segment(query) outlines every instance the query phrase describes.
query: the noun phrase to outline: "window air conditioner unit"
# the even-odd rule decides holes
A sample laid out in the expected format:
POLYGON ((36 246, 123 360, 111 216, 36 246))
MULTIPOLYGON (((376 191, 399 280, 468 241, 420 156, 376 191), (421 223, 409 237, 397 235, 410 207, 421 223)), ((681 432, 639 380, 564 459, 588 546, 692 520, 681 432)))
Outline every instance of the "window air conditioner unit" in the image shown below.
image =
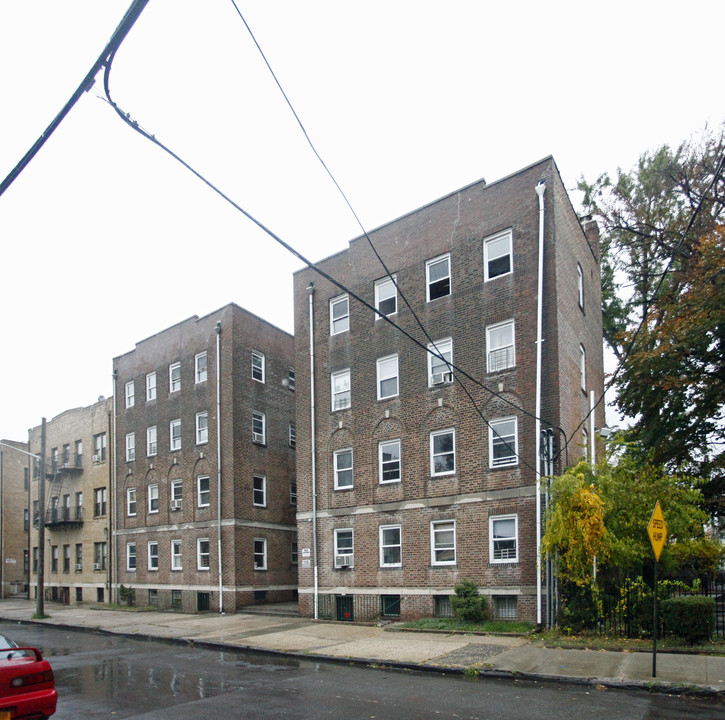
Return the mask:
POLYGON ((78 571, 82 571, 82 564, 76 564, 75 568, 77 572, 78 571))
POLYGON ((353 556, 348 554, 344 555, 335 555, 335 568, 348 568, 352 566, 352 562, 353 556))
POLYGON ((94 563, 94 570, 101 570, 101 564, 99 563, 94 563))
POLYGON ((253 442, 261 444, 264 444, 264 435, 261 433, 254 433, 253 431, 253 442))
POLYGON ((92 457, 92 461, 95 463, 100 462, 100 455, 93 455, 92 457))
POLYGON ((176 511, 182 509, 182 500, 180 499, 172 499, 170 505, 172 511, 176 511))
POLYGON ((434 385, 449 384, 453 382, 453 372, 439 372, 437 373, 433 373, 431 377, 431 383, 434 385))

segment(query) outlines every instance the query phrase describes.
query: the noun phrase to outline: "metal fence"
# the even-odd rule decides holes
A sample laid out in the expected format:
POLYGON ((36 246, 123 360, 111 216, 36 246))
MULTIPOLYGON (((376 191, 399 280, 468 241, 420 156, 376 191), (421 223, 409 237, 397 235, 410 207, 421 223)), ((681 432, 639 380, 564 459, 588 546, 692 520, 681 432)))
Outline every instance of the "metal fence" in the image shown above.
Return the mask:
POLYGON ((343 621, 372 622, 381 619, 395 619, 400 617, 400 595, 361 595, 320 594, 318 598, 318 617, 321 619, 343 621))

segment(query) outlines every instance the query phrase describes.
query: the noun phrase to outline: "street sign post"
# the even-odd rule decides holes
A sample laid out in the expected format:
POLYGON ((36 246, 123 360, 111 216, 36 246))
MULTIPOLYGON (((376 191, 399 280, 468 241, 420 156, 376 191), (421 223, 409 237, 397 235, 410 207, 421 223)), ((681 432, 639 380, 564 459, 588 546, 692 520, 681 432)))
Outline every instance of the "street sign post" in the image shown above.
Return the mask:
POLYGON ((655 557, 654 570, 654 591, 653 614, 653 645, 652 668, 652 677, 656 677, 656 657, 658 625, 658 562, 667 537, 667 526, 658 500, 657 499, 647 530, 651 542, 655 557))

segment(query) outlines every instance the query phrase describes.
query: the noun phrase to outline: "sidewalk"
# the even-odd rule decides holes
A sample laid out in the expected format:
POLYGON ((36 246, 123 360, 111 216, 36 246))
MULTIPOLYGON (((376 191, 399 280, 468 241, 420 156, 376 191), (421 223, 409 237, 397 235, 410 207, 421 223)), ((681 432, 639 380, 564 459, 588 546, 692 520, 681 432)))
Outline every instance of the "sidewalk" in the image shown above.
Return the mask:
POLYGON ((45 610, 50 617, 41 621, 31 621, 36 605, 30 600, 0 600, 0 621, 26 622, 86 629, 134 637, 152 637, 214 647, 228 647, 286 654, 308 659, 322 659, 457 673, 473 667, 483 676, 581 683, 611 687, 640 688, 672 693, 717 695, 725 700, 725 657, 657 652, 657 678, 652 678, 652 657, 650 653, 597 651, 547 648, 537 640, 522 637, 397 631, 393 628, 238 613, 226 615, 114 610, 85 606, 69 606, 46 603, 45 610))

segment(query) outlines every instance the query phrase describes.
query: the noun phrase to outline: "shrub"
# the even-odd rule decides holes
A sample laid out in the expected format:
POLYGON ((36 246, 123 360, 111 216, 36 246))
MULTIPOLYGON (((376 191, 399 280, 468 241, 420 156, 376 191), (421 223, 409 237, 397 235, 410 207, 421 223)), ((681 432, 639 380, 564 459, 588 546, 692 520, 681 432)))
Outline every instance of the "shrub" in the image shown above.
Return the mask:
POLYGON ((485 620, 487 616, 487 609, 486 598, 479 594, 477 585, 474 581, 468 580, 464 580, 454 587, 455 595, 449 597, 455 617, 460 620, 471 622, 480 622, 485 620))
POLYGON ((119 592, 120 600, 121 604, 125 603, 130 607, 135 605, 135 589, 131 587, 125 587, 122 583, 119 588, 119 592))
POLYGON ((661 613, 662 621, 665 631, 681 637, 690 643, 701 642, 708 642, 715 628, 715 602, 713 598, 702 596, 683 596, 664 600, 661 604, 661 613))

